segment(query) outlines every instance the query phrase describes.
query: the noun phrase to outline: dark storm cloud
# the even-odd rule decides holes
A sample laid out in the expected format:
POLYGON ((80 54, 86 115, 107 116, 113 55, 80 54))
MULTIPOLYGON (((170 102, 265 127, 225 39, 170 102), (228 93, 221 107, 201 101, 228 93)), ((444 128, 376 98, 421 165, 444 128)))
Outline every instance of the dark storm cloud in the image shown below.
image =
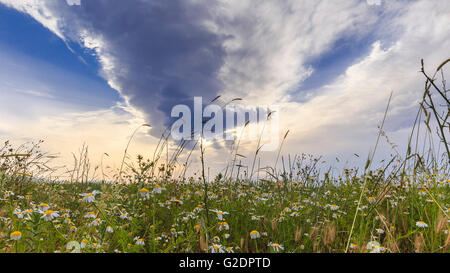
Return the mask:
POLYGON ((206 29, 203 22, 211 18, 208 6, 180 0, 162 1, 129 0, 124 1, 89 0, 81 2, 81 6, 68 6, 58 1, 49 5, 64 23, 64 32, 70 39, 77 39, 82 31, 86 31, 96 38, 100 38, 105 42, 100 51, 114 61, 114 69, 105 74, 107 79, 112 77, 124 96, 128 97, 130 104, 144 113, 149 123, 154 126, 153 134, 159 135, 168 124, 172 107, 177 104, 192 104, 193 96, 203 96, 206 100, 214 98, 222 87, 217 75, 224 61, 225 51, 222 47, 223 38, 206 29))

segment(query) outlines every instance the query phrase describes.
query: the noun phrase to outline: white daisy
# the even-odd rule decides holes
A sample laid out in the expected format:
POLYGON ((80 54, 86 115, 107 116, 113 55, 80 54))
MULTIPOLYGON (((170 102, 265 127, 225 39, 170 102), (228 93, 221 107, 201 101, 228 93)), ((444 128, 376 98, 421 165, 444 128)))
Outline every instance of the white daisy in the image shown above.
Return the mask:
POLYGON ((230 213, 218 210, 211 210, 217 213, 217 216, 220 221, 222 221, 224 219, 223 216, 224 215, 226 215, 230 213))
POLYGON ((136 241, 136 245, 141 245, 141 246, 145 245, 145 243, 143 239, 138 237, 135 237, 134 240, 136 241))
POLYGON ((218 244, 214 244, 209 247, 209 248, 211 251, 211 253, 223 253, 225 252, 223 246, 218 244))
POLYGON ((82 197, 83 195, 83 197, 82 201, 88 203, 94 202, 95 200, 95 193, 93 192, 91 193, 86 193, 80 194, 82 197))
POLYGON ((422 228, 426 228, 429 226, 423 221, 418 221, 417 223, 416 221, 416 226, 422 228))
POLYGON ((41 218, 45 219, 46 221, 50 221, 57 217, 59 217, 58 211, 48 210, 46 210, 43 214, 43 216, 41 218))
POLYGON ((19 240, 21 238, 22 234, 20 231, 15 231, 10 234, 11 239, 15 240, 19 240))
POLYGON ((148 189, 144 188, 143 188, 139 190, 141 197, 143 197, 145 199, 150 199, 150 191, 148 189))
POLYGON ((281 245, 277 243, 269 243, 268 246, 270 246, 274 252, 280 252, 280 250, 284 250, 284 247, 281 245))
POLYGON ((251 239, 256 239, 261 237, 260 233, 258 231, 254 230, 250 232, 250 235, 251 239))

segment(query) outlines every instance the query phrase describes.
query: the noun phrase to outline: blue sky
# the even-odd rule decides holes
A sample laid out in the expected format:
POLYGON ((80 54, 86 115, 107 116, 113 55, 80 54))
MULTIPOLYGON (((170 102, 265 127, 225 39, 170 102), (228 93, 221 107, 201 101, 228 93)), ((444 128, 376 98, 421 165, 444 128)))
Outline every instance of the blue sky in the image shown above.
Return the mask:
MULTIPOLYGON (((32 140, 44 138, 48 149, 70 159, 71 152, 85 142, 92 144, 95 157, 107 152, 119 158, 124 143, 136 126, 143 123, 150 123, 154 128, 139 133, 131 149, 135 151, 151 151, 170 119, 170 109, 178 103, 190 104, 195 96, 202 96, 205 102, 221 94, 224 101, 239 97, 244 105, 276 105, 280 107, 280 128, 291 131, 286 147, 289 152, 320 154, 332 160, 337 156, 354 160, 353 153, 366 154, 370 151, 390 93, 394 91, 391 110, 386 126, 388 135, 403 149, 402 144, 409 131, 423 84, 418 71, 421 57, 430 69, 448 57, 449 42, 445 37, 450 30, 449 1, 425 0, 366 1, 362 0, 318 1, 165 1, 132 0, 128 1, 80 1, 80 5, 69 5, 65 0, 0 0, 0 94, 2 122, 0 126, 0 139, 32 140)), ((222 146, 216 145, 217 151, 211 152, 212 162, 224 165, 222 146)), ((254 144, 250 142, 242 144, 243 153, 252 151, 254 144)), ((383 154, 391 153, 389 145, 385 145, 383 154)), ((274 155, 267 153, 267 161, 274 155)))
POLYGON ((376 40, 371 29, 362 37, 357 37, 353 36, 340 38, 336 41, 333 44, 327 51, 309 61, 306 65, 310 65, 314 72, 304 81, 300 85, 299 89, 295 90, 293 95, 301 97, 303 93, 312 90, 318 89, 323 86, 330 83, 339 76, 345 73, 346 68, 355 63, 370 52, 371 46, 376 40))
MULTIPOLYGON (((94 54, 88 50, 81 48, 79 44, 74 42, 66 43, 48 29, 28 15, 0 4, 0 49, 7 62, 1 65, 12 74, 18 75, 22 74, 33 75, 28 80, 35 78, 51 87, 54 98, 59 101, 87 106, 93 109, 101 108, 110 106, 121 99, 117 92, 113 90, 99 74, 99 64, 94 54), (20 61, 27 63, 26 67, 13 66, 20 61), (38 63, 41 68, 32 65, 38 63)), ((24 82, 23 88, 30 88, 24 82)), ((15 87, 19 87, 19 78, 15 87)))

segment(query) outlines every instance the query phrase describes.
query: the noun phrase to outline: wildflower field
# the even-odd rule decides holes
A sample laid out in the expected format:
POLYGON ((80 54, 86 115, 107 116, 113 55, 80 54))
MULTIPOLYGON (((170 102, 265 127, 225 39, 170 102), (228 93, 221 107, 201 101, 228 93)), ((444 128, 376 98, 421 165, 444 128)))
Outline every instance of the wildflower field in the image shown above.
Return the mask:
POLYGON ((208 185, 206 193, 202 180, 191 178, 185 181, 165 180, 124 183, 88 182, 82 183, 33 181, 24 175, 10 176, 4 175, 0 176, 0 252, 64 252, 79 251, 84 253, 101 252, 161 252, 165 253, 182 252, 248 252, 252 253, 269 252, 409 252, 450 252, 449 218, 450 188, 449 177, 438 173, 422 173, 385 176, 382 170, 362 176, 355 175, 353 170, 346 170, 343 174, 335 178, 327 177, 320 181, 314 176, 307 180, 263 181, 254 184, 244 180, 226 181, 216 181, 208 185))

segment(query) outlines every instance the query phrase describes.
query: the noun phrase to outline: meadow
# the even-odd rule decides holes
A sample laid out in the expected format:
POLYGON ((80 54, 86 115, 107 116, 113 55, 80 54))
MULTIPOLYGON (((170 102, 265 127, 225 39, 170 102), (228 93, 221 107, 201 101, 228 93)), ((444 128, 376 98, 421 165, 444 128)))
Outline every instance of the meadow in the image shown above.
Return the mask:
MULTIPOLYGON (((53 178, 53 169, 48 166, 52 156, 42 152, 37 143, 13 147, 7 141, 0 149, 0 252, 81 252, 85 253, 104 252, 128 253, 141 252, 183 253, 187 252, 236 253, 292 252, 297 253, 402 253, 415 252, 450 253, 449 205, 450 201, 450 186, 447 117, 437 107, 436 96, 443 95, 439 102, 446 101, 446 88, 440 90, 423 70, 426 79, 425 92, 419 108, 406 153, 402 155, 396 149, 396 145, 389 142, 381 123, 374 151, 369 155, 364 169, 345 169, 332 173, 322 165, 321 158, 308 155, 282 156, 273 167, 256 168, 265 176, 252 176, 256 161, 259 157, 258 148, 250 160, 251 175, 242 171, 242 165, 237 163, 237 157, 241 157, 237 146, 230 151, 234 157, 226 172, 209 181, 205 178, 204 148, 200 139, 199 150, 186 151, 186 143, 179 143, 171 158, 163 156, 170 142, 163 136, 154 157, 148 160, 139 155, 134 163, 124 163, 127 156, 126 148, 121 167, 113 178, 106 179, 102 165, 91 167, 87 154, 87 148, 82 149, 66 179, 53 178), (194 177, 185 177, 188 163, 178 163, 177 159, 181 153, 201 158, 202 170, 194 177), (393 154, 374 167, 374 154, 381 141, 392 145, 393 154), (440 151, 431 141, 437 137, 439 142, 440 151), (174 175, 176 165, 182 174, 174 175), (97 179, 93 179, 93 171, 98 173, 97 179), (429 128, 436 125, 437 132, 429 128), (431 121, 432 113, 436 119, 431 121)), ((447 60, 436 72, 441 71, 447 60)))
POLYGON ((387 252, 449 252, 450 234, 448 223, 450 181, 448 176, 435 173, 406 174, 398 177, 391 177, 391 187, 381 186, 385 180, 381 171, 369 174, 364 177, 355 176, 351 170, 346 170, 346 174, 335 179, 328 178, 317 185, 317 181, 287 181, 252 183, 242 181, 216 182, 209 185, 207 196, 207 209, 204 203, 203 181, 193 178, 186 181, 159 181, 124 184, 99 182, 76 183, 34 182, 22 177, 14 179, 1 177, 0 252, 68 252, 67 244, 72 241, 78 242, 82 252, 252 252, 387 252), (351 240, 348 239, 356 209, 358 211, 351 240), (360 193, 364 187, 364 195, 358 207, 360 193))

